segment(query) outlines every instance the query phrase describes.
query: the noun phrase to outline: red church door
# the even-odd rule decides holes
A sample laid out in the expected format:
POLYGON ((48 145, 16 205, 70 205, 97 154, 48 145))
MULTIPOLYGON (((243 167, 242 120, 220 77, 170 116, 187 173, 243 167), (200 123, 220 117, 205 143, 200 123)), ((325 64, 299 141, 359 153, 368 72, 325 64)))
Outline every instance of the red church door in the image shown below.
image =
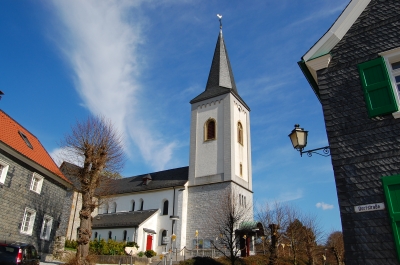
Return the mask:
POLYGON ((152 244, 153 236, 150 234, 148 235, 147 236, 146 250, 151 250, 152 248, 152 244))

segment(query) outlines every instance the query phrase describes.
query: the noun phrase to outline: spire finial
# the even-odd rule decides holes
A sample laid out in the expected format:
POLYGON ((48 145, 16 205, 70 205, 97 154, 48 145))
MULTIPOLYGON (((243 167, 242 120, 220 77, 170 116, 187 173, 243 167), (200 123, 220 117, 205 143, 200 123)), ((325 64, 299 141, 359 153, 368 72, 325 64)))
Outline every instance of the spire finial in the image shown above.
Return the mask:
POLYGON ((217 15, 218 19, 219 17, 220 27, 221 32, 222 30, 222 15, 218 14, 217 15))

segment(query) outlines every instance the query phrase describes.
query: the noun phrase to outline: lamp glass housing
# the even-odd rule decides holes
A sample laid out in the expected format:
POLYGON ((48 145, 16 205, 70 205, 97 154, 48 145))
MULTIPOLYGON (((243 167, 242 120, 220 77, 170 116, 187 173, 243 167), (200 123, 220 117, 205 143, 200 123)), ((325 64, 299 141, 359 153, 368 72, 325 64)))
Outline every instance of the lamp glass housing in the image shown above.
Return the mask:
POLYGON ((295 149, 300 150, 304 148, 307 144, 307 141, 308 131, 304 131, 304 129, 297 126, 295 126, 295 127, 292 131, 289 136, 293 146, 295 149))

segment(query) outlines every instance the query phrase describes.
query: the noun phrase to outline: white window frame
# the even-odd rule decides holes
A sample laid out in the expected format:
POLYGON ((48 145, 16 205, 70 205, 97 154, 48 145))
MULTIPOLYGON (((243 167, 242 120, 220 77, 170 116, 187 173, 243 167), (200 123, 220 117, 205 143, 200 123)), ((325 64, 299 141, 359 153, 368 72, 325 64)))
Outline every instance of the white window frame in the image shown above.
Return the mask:
POLYGON ((41 239, 46 240, 48 241, 50 238, 52 227, 53 219, 52 217, 48 215, 44 215, 41 231, 40 236, 41 239), (42 234, 45 232, 45 235, 42 234), (48 221, 46 224, 46 220, 48 221))
POLYGON ((32 235, 33 228, 35 220, 36 215, 36 211, 32 209, 26 207, 24 213, 22 222, 20 230, 20 233, 28 235, 32 235), (27 224, 26 225, 28 213, 30 214, 29 221, 28 221, 29 223, 27 224), (27 227, 26 231, 25 232, 25 227, 27 227))
POLYGON ((5 183, 6 178, 9 167, 9 165, 4 162, 1 159, 0 162, 0 166, 2 166, 2 168, 0 172, 0 183, 3 184, 5 183))
POLYGON ((44 177, 36 173, 33 173, 30 186, 30 190, 36 193, 40 194, 42 188, 43 182, 44 177), (34 189, 34 187, 36 180, 37 182, 36 189, 34 189))
MULTIPOLYGON (((398 90, 395 78, 396 76, 400 76, 400 69, 393 70, 392 67, 392 63, 400 62, 400 47, 391 50, 380 53, 378 54, 384 58, 390 79, 392 84, 392 88, 396 99, 397 104, 400 108, 400 91, 398 90)), ((395 119, 400 118, 400 111, 397 111, 392 114, 395 119)))

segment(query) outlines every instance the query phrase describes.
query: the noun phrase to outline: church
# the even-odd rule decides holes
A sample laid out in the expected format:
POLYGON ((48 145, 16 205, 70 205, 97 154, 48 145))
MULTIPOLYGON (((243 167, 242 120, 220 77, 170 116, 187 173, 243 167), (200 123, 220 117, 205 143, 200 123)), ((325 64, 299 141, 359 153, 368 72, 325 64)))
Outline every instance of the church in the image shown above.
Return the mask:
MULTIPOLYGON (((236 86, 222 32, 221 25, 205 90, 190 101, 191 113, 189 166, 156 172, 115 180, 111 194, 107 198, 107 202, 93 212, 92 239, 111 239, 119 241, 135 241, 139 246, 138 251, 153 250, 159 253, 165 252, 166 245, 171 243, 170 239, 173 234, 174 246, 179 250, 185 247, 189 249, 210 249, 218 233, 209 227, 215 210, 220 208, 222 196, 232 195, 239 205, 249 208, 248 216, 253 220, 252 164, 251 159, 250 122, 250 109, 240 95, 236 86)), ((72 208, 66 237, 71 240, 76 238, 79 221, 78 212, 80 199, 78 195, 73 196, 72 208)), ((249 254, 254 251, 251 234, 240 245, 246 245, 249 254)), ((258 230, 255 226, 253 230, 258 230)))

